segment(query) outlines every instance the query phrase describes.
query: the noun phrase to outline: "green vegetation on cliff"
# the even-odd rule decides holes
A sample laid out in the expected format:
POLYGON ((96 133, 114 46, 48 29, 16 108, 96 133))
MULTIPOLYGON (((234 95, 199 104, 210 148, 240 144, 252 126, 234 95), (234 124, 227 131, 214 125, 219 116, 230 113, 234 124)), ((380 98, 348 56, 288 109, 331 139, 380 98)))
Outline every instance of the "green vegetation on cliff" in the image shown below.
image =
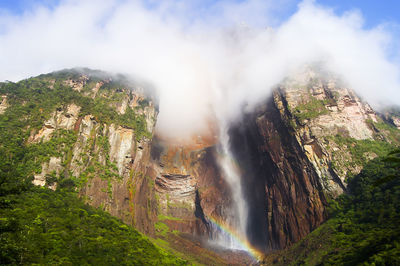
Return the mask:
POLYGON ((125 86, 116 82, 106 83, 100 87, 96 97, 92 97, 85 89, 88 84, 93 84, 90 91, 100 79, 95 77, 89 77, 81 93, 73 89, 65 80, 78 78, 77 73, 73 71, 61 71, 24 80, 17 83, 10 82, 1 84, 0 89, 0 95, 6 95, 10 106, 1 118, 3 123, 1 125, 2 129, 8 129, 4 132, 18 128, 29 135, 28 125, 30 129, 39 129, 55 109, 64 107, 69 104, 73 103, 81 107, 80 116, 89 115, 93 115, 98 122, 110 124, 114 123, 122 126, 131 128, 135 130, 136 137, 139 141, 142 137, 149 137, 150 135, 146 128, 146 121, 144 115, 136 113, 130 108, 126 108, 126 113, 122 115, 118 114, 114 105, 119 104, 119 98, 123 95, 124 91, 120 88, 125 86))
POLYGON ((351 156, 351 160, 347 161, 340 160, 335 152, 333 155, 333 166, 335 166, 334 161, 340 161, 348 168, 354 168, 358 166, 362 166, 366 165, 369 160, 371 160, 371 156, 376 158, 376 156, 381 157, 387 154, 393 149, 394 145, 386 141, 382 140, 369 140, 371 139, 358 140, 350 137, 346 137, 338 134, 329 138, 340 147, 344 150, 349 152, 351 156))
MULTIPOLYGON (((17 83, 2 83, 0 87, 0 95, 6 95, 9 107, 0 116, 0 155, 4 158, 2 164, 10 164, 10 171, 19 172, 13 175, 28 177, 41 172, 42 163, 48 162, 51 156, 62 157, 64 166, 70 165, 73 147, 78 137, 76 131, 57 129, 52 135, 49 141, 29 144, 28 140, 31 135, 39 130, 55 111, 65 110, 66 106, 73 103, 80 107, 79 117, 81 118, 88 114, 93 115, 102 128, 102 123, 110 124, 112 123, 133 129, 137 140, 146 137, 150 138, 151 134, 147 131, 146 121, 143 114, 138 114, 131 108, 127 108, 124 114, 118 114, 115 106, 120 103, 114 99, 116 95, 127 94, 119 88, 125 86, 115 81, 104 84, 94 98, 85 89, 90 91, 101 80, 95 76, 89 76, 81 92, 75 91, 67 81, 72 80, 78 80, 83 74, 73 71, 62 71, 24 80, 17 83)), ((94 172, 107 179, 118 177, 115 164, 108 159, 109 144, 106 136, 97 136, 96 141, 91 135, 90 147, 85 147, 88 151, 82 155, 82 163, 88 166, 75 183, 84 184, 89 178, 94 176, 94 172), (106 164, 102 165, 96 161, 89 161, 89 156, 99 155, 94 150, 95 140, 104 155, 106 164)), ((72 176, 68 173, 62 174, 66 176, 72 176)), ((68 182, 74 182, 73 178, 68 182)))
POLYGON ((358 173, 362 167, 363 167, 372 159, 379 157, 383 157, 396 147, 400 146, 400 131, 394 126, 384 122, 381 118, 378 118, 378 122, 374 122, 371 120, 366 120, 373 133, 373 139, 357 139, 350 137, 346 131, 344 131, 340 134, 326 137, 329 142, 328 147, 333 144, 335 146, 340 148, 338 149, 332 149, 332 166, 335 171, 345 176, 347 172, 347 178, 351 177, 354 173, 358 173))
MULTIPOLYGON (((114 86, 112 92, 109 84, 99 96, 93 99, 82 92, 75 91, 65 83, 65 78, 80 78, 73 73, 62 72, 25 80, 17 83, 1 83, 0 88, 0 95, 7 95, 8 108, 0 117, 0 264, 45 265, 182 265, 187 263, 153 244, 147 237, 101 210, 96 209, 84 203, 78 196, 77 187, 79 180, 66 171, 62 171, 58 177, 54 172, 46 175, 47 184, 57 181, 57 190, 53 191, 45 187, 36 187, 32 185, 33 175, 42 171, 42 163, 50 161, 50 157, 62 157, 63 167, 71 163, 72 149, 78 138, 77 132, 73 130, 55 129, 49 141, 36 143, 28 143, 28 139, 33 131, 42 128, 44 123, 56 109, 63 109, 67 104, 74 103, 82 108, 79 114, 81 117, 87 114, 92 114, 99 123, 114 123, 133 128, 138 139, 146 135, 146 125, 143 115, 138 115, 134 112, 128 112, 124 115, 119 115, 105 96, 117 93, 114 86)), ((95 162, 91 165, 84 155, 81 160, 88 163, 87 171, 83 173, 88 178, 94 171, 105 179, 115 178, 116 166, 106 156, 110 148, 107 137, 97 136, 97 145, 106 155, 104 165, 95 162)), ((95 143, 88 141, 89 148, 93 149, 95 143)))
POLYGON ((350 179, 348 186, 349 193, 341 196, 336 200, 331 202, 330 209, 331 218, 305 238, 290 248, 267 257, 267 262, 282 265, 400 265, 400 175, 400 162, 399 152, 387 158, 383 159, 379 158, 373 160, 366 164, 360 174, 350 179))
POLYGON ((310 96, 310 98, 308 102, 301 104, 300 104, 294 108, 293 113, 297 119, 301 122, 305 121, 303 120, 308 120, 313 119, 321 115, 329 113, 325 106, 328 102, 327 100, 319 100, 314 97, 310 96))

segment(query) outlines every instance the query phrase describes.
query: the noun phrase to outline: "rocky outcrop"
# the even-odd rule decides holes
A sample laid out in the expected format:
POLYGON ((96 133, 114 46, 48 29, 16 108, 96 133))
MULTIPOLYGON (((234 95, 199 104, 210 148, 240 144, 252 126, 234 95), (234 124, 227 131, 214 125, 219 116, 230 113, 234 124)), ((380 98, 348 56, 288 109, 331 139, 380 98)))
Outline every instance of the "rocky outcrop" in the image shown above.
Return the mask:
POLYGON ((55 111, 51 114, 51 118, 45 122, 42 128, 36 133, 33 130, 29 139, 28 138, 28 143, 37 143, 41 141, 47 141, 50 139, 53 132, 58 129, 72 130, 73 129, 78 118, 81 107, 74 104, 70 104, 64 108, 60 108, 55 111))
POLYGON ((353 91, 347 88, 338 80, 331 77, 326 77, 321 74, 310 69, 307 69, 300 74, 301 78, 294 77, 286 80, 280 87, 279 93, 284 100, 275 98, 275 100, 281 107, 287 107, 289 111, 297 112, 306 114, 297 121, 301 126, 307 126, 317 138, 346 132, 347 135, 355 139, 373 139, 373 133, 366 120, 371 120, 377 123, 377 115, 367 103, 361 101, 353 91), (318 110, 319 103, 321 105, 318 110))
POLYGON ((299 74, 283 82, 274 94, 274 104, 279 110, 281 118, 288 126, 293 128, 298 143, 301 147, 316 171, 325 190, 334 196, 344 192, 346 185, 345 180, 347 173, 357 174, 361 170, 362 166, 347 165, 342 162, 353 160, 352 156, 342 144, 336 142, 333 136, 339 136, 356 140, 374 140, 376 135, 376 129, 370 125, 378 122, 379 117, 368 104, 362 101, 355 93, 344 86, 341 81, 327 74, 323 75, 308 68, 299 74), (334 162, 337 166, 333 167, 334 162))
POLYGON ((117 106, 117 112, 120 114, 125 114, 126 110, 126 109, 128 106, 128 99, 123 99, 122 102, 118 103, 117 106))
POLYGON ((163 222, 169 225, 170 228, 208 238, 210 233, 206 217, 224 217, 223 210, 228 208, 230 203, 230 198, 227 186, 221 176, 217 165, 216 152, 214 146, 215 142, 201 141, 179 145, 166 142, 160 139, 156 138, 153 144, 152 154, 153 168, 156 174, 155 185, 155 189, 159 202, 159 213, 164 217, 163 222))
MULTIPOLYGON (((96 132, 99 128, 99 126, 95 119, 92 115, 87 115, 78 120, 74 128, 78 130, 78 137, 76 142, 73 147, 72 152, 72 158, 70 162, 70 168, 74 177, 79 177, 81 173, 88 165, 89 159, 90 153, 90 149, 94 149, 90 145, 90 140, 96 137, 96 132)), ((105 163, 104 159, 100 155, 99 161, 102 165, 105 163)))
MULTIPOLYGON (((116 128, 113 124, 108 128, 108 136, 110 147, 110 152, 109 154, 111 161, 115 162, 118 168, 119 175, 124 176, 129 170, 129 164, 132 160, 132 153, 134 150, 135 143, 134 132, 132 129, 124 128, 120 126, 116 128)), ((139 154, 142 151, 139 149, 139 154)))
POLYGON ((393 123, 399 130, 400 128, 400 118, 398 117, 392 117, 393 123))
POLYGON ((0 114, 3 114, 6 110, 8 106, 7 100, 7 96, 6 95, 2 95, 1 97, 0 110, 0 114))
POLYGON ((91 98, 92 97, 94 99, 96 97, 99 90, 102 85, 104 85, 104 82, 102 81, 99 82, 98 81, 94 87, 93 87, 91 92, 92 94, 91 98))
POLYGON ((68 86, 72 87, 73 90, 80 92, 84 89, 83 88, 89 79, 88 75, 81 75, 76 79, 69 79, 64 81, 64 84, 68 86))
POLYGON ((55 190, 57 186, 56 180, 55 177, 60 175, 60 171, 61 172, 63 168, 61 164, 61 158, 54 157, 50 157, 50 158, 49 162, 46 162, 42 164, 42 170, 40 174, 35 174, 34 176, 34 180, 31 182, 35 185, 39 186, 43 186, 47 185, 50 189, 55 190), (49 180, 49 177, 55 179, 53 180, 49 180))
POLYGON ((383 114, 384 119, 389 123, 390 123, 396 127, 398 129, 400 129, 400 111, 398 107, 396 108, 389 108, 389 110, 386 110, 383 114))

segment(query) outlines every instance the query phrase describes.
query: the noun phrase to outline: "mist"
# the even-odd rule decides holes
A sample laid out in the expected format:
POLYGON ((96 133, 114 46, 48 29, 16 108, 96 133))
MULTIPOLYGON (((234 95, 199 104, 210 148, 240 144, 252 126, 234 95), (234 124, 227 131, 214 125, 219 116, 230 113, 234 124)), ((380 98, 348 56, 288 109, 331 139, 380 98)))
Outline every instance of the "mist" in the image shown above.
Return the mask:
POLYGON ((279 6, 274 0, 220 1, 205 8, 199 0, 188 3, 184 1, 131 1, 110 0, 105 1, 65 0, 52 7, 36 6, 19 16, 0 11, 0 80, 17 80, 65 68, 86 67, 124 74, 150 82, 155 87, 160 103, 160 111, 157 123, 157 130, 166 136, 184 138, 204 132, 215 117, 229 121, 238 118, 244 105, 250 108, 267 97, 273 88, 288 75, 306 64, 318 62, 323 64, 326 69, 336 74, 361 96, 375 107, 392 104, 400 104, 400 64, 396 60, 400 58, 395 46, 397 41, 389 25, 377 25, 373 28, 365 28, 362 13, 354 9, 338 16, 331 8, 320 5, 315 1, 304 1, 298 4, 295 12, 288 16, 283 15, 289 7, 295 5, 295 1, 280 1, 279 6))

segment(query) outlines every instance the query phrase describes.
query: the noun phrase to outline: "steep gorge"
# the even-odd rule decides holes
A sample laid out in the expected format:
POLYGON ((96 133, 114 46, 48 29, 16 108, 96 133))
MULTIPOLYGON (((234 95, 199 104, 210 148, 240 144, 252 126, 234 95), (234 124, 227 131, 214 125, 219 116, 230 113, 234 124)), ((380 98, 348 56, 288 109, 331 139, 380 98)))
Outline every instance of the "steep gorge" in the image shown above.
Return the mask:
MULTIPOLYGON (((178 143, 165 139, 155 130, 157 106, 141 87, 96 74, 67 71, 39 78, 43 90, 53 91, 58 89, 72 95, 70 102, 57 102, 54 108, 43 113, 41 124, 35 127, 28 126, 26 146, 53 145, 54 151, 43 158, 38 169, 34 169, 34 184, 55 189, 73 179, 82 198, 93 206, 101 208, 156 239, 180 241, 185 239, 202 241, 205 248, 208 240, 216 241, 221 231, 216 225, 232 220, 232 210, 235 205, 232 188, 225 178, 226 172, 220 165, 221 155, 218 133, 214 132, 208 136, 198 136, 190 142, 178 143)), ((384 154, 400 143, 400 134, 398 129, 379 116, 368 104, 363 102, 350 90, 333 77, 308 69, 283 81, 270 97, 250 112, 243 112, 243 116, 229 127, 227 132, 232 160, 236 161, 242 190, 246 203, 247 220, 246 237, 251 245, 263 252, 287 247, 301 239, 327 219, 327 200, 346 191, 346 176, 358 173, 366 161, 384 154)), ((1 112, 7 112, 10 106, 24 105, 27 101, 17 99, 12 95, 4 93, 1 112)), ((390 121, 395 122, 397 117, 391 115, 390 121)))
MULTIPOLYGON (((367 103, 363 102, 350 90, 333 77, 307 69, 305 71, 286 80, 276 89, 271 97, 251 112, 243 114, 242 119, 233 124, 229 131, 231 148, 233 152, 233 160, 237 162, 241 171, 241 182, 248 208, 248 223, 246 235, 252 245, 263 251, 285 248, 301 239, 325 221, 327 217, 326 209, 328 200, 336 197, 346 190, 346 177, 358 173, 366 162, 375 157, 384 155, 399 143, 399 133, 394 127, 386 123, 367 103)), ((212 171, 211 180, 202 172, 192 172, 186 177, 200 188, 205 176, 209 187, 214 186, 217 179, 223 186, 215 186, 215 192, 212 196, 200 189, 198 195, 202 199, 201 206, 206 217, 217 217, 223 220, 228 218, 228 211, 232 206, 232 202, 221 199, 230 197, 229 185, 224 182, 223 173, 214 165, 207 165, 208 161, 196 160, 196 162, 178 166, 187 170, 189 166, 206 164, 205 168, 212 171)), ((217 144, 213 144, 205 153, 215 150, 217 144)), ((173 202, 179 202, 180 198, 174 198, 173 202)))

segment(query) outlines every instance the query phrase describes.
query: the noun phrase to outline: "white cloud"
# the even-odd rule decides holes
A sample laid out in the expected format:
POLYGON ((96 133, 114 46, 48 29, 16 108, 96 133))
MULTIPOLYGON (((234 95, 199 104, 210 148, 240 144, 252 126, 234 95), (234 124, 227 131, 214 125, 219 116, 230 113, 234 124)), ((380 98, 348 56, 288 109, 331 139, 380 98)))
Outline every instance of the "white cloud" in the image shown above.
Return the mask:
MULTIPOLYGON (((161 100, 158 126, 165 133, 177 136, 198 132, 205 126, 211 110, 217 111, 226 119, 235 118, 244 103, 255 103, 268 95, 271 89, 292 70, 308 62, 325 61, 329 69, 341 76, 362 96, 373 103, 400 103, 399 80, 399 65, 389 60, 387 48, 393 43, 391 33, 383 25, 369 30, 363 29, 363 20, 359 11, 349 12, 341 16, 335 15, 332 10, 318 5, 313 1, 306 1, 299 5, 299 10, 284 22, 280 15, 285 11, 273 1, 250 0, 241 2, 221 1, 206 7, 199 2, 175 1, 153 2, 150 8, 139 1, 120 1, 116 0, 100 1, 80 1, 68 0, 51 9, 38 7, 20 16, 1 16, 0 21, 0 80, 15 80, 60 69, 80 66, 125 73, 151 81, 157 89, 161 100)), ((289 6, 294 2, 289 0, 285 4, 289 6)), ((390 54, 397 59, 399 54, 390 54)))

